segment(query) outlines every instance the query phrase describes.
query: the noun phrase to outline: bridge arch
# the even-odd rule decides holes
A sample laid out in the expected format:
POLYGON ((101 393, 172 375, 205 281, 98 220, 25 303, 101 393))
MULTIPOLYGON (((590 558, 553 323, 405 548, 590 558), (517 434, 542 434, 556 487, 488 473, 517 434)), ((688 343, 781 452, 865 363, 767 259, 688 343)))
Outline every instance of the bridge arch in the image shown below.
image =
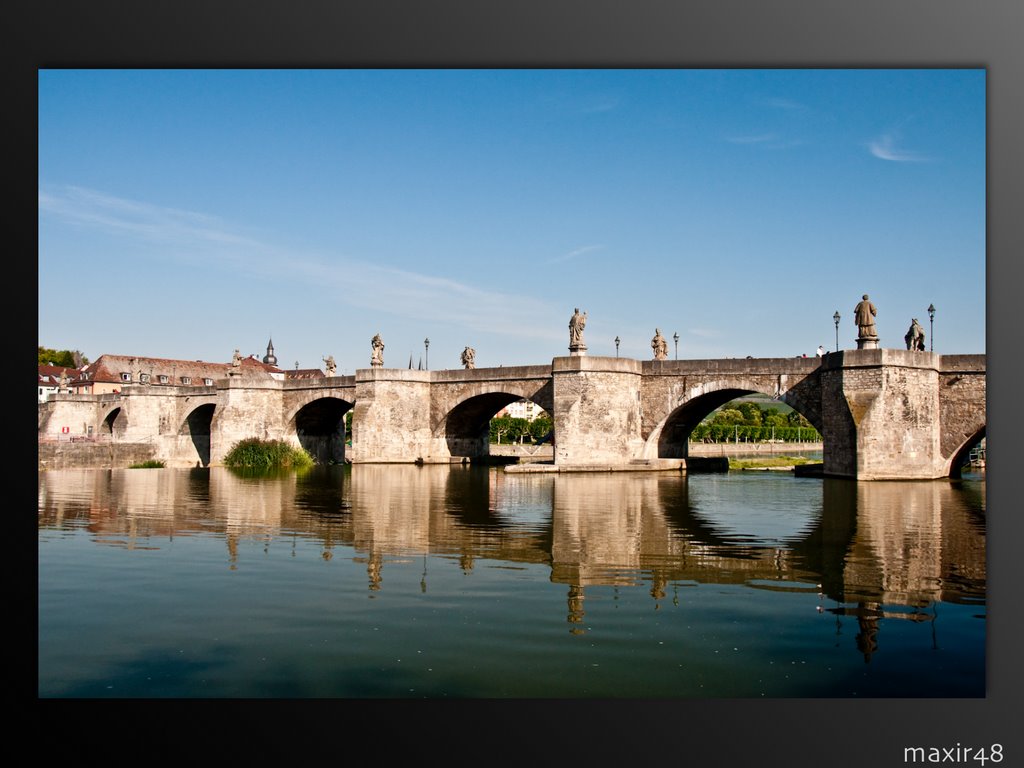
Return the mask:
POLYGON ((122 407, 118 404, 108 412, 102 419, 99 425, 99 433, 112 436, 122 436, 127 428, 127 417, 122 407))
POLYGON ((538 401, 544 398, 531 397, 520 392, 497 391, 472 395, 461 400, 448 410, 433 431, 433 438, 444 440, 449 454, 454 457, 481 458, 490 456, 490 421, 500 410, 519 400, 527 400, 536 404, 550 415, 551 406, 538 401))
POLYGON ((216 409, 215 403, 204 403, 197 406, 187 413, 178 432, 179 436, 189 438, 195 450, 195 457, 199 464, 204 467, 209 466, 211 459, 211 442, 212 424, 216 409))
POLYGON ((977 446, 986 435, 986 426, 982 425, 978 430, 960 444, 950 457, 950 462, 946 472, 947 475, 952 478, 960 478, 962 473, 962 468, 967 461, 971 451, 977 446))
POLYGON ((310 454, 318 464, 344 463, 347 434, 345 419, 346 415, 354 406, 354 402, 334 396, 323 396, 308 399, 287 416, 286 422, 288 431, 294 434, 300 446, 310 454))
POLYGON ((799 384, 789 390, 782 390, 777 383, 756 378, 750 380, 712 381, 704 382, 690 388, 681 399, 655 426, 646 439, 643 454, 643 458, 686 458, 688 450, 688 439, 693 430, 713 411, 729 402, 745 395, 754 394, 767 395, 785 404, 808 420, 820 434, 823 430, 820 406, 814 407, 813 400, 804 397, 799 384))

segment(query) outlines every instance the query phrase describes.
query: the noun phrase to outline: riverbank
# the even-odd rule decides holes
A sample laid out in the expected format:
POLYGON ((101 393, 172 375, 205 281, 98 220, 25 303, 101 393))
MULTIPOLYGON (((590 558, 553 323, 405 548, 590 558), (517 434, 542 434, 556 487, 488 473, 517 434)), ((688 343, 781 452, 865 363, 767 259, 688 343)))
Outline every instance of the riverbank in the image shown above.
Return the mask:
POLYGON ((820 454, 823 450, 823 442, 817 442, 743 443, 702 443, 690 442, 689 447, 689 456, 694 457, 710 457, 727 456, 731 458, 752 457, 787 456, 799 456, 809 454, 820 454))

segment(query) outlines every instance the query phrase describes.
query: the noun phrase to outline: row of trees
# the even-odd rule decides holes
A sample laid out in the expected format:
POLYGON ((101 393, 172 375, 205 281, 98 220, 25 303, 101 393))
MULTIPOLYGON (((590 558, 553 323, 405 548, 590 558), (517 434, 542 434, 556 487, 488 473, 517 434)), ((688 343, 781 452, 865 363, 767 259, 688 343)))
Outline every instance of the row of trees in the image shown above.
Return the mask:
MULTIPOLYGON (((804 417, 795 411, 783 413, 776 407, 764 407, 753 401, 734 401, 714 412, 693 430, 689 440, 700 442, 729 442, 733 441, 754 442, 774 440, 789 442, 817 442, 821 440, 820 434, 804 417)), ((544 438, 551 432, 553 425, 551 418, 546 415, 530 421, 505 415, 490 420, 490 443, 513 443, 536 442, 544 438)))
POLYGON ((737 440, 748 442, 775 440, 790 442, 810 441, 815 442, 822 440, 820 434, 802 415, 795 411, 783 413, 776 407, 764 407, 753 401, 733 401, 714 412, 692 431, 689 440, 700 442, 728 442, 737 440))
POLYGON ((523 418, 515 418, 507 415, 490 419, 490 443, 519 443, 540 441, 550 433, 553 427, 553 422, 549 416, 543 415, 531 421, 523 418))

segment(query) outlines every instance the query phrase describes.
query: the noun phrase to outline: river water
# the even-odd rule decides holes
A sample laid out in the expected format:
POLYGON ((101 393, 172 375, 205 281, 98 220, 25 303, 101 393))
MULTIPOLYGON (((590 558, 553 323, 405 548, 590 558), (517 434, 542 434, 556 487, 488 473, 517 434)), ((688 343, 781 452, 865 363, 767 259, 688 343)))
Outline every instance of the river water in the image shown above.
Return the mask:
POLYGON ((358 465, 316 468, 307 473, 249 477, 224 469, 45 470, 38 479, 38 689, 40 697, 668 698, 859 697, 979 697, 985 695, 985 489, 983 475, 957 481, 862 483, 770 472, 681 475, 673 472, 515 475, 494 467, 358 465))

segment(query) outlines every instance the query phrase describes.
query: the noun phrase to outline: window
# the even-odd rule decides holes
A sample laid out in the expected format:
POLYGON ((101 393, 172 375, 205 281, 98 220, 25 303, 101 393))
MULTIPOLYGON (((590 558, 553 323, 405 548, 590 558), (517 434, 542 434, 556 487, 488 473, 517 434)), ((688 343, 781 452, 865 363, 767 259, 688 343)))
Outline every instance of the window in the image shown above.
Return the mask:
POLYGON ((131 382, 131 374, 128 372, 122 372, 121 375, 121 381, 126 382, 131 382))
POLYGON ((144 374, 140 374, 140 383, 148 383, 150 379, 150 374, 146 374, 142 373, 144 374))
POLYGON ((207 386, 212 386, 214 381, 210 378, 204 378, 204 384, 207 386))
POLYGON ((167 384, 168 382, 168 376, 164 375, 159 375, 158 377, 159 383, 163 384, 167 384))
POLYGON ((192 382, 191 377, 187 376, 182 376, 181 379, 181 383, 184 385, 191 385, 192 382))

